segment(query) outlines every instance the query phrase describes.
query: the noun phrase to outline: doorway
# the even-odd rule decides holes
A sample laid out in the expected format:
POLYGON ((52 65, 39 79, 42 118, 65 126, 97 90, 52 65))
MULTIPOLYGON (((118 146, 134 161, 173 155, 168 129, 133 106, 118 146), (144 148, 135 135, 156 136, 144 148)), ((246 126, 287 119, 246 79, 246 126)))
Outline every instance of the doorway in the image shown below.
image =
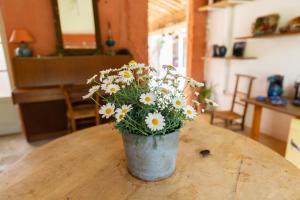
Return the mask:
POLYGON ((149 0, 148 3, 148 48, 148 52, 149 64, 157 70, 159 75, 164 74, 163 65, 173 65, 176 69, 177 73, 184 75, 186 75, 187 67, 187 22, 186 18, 187 8, 187 0, 149 0))

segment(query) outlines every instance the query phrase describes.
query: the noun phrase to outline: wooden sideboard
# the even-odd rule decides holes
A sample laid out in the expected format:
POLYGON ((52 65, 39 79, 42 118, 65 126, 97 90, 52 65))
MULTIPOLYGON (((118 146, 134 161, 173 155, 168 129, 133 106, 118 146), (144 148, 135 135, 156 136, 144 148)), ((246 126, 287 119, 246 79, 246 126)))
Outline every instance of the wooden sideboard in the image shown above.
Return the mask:
POLYGON ((22 131, 25 135, 28 141, 32 141, 60 136, 67 133, 66 107, 63 94, 59 86, 63 84, 85 84, 87 79, 101 70, 113 67, 119 67, 129 62, 132 58, 132 56, 114 56, 99 55, 95 56, 79 56, 30 58, 13 58, 13 73, 15 88, 12 93, 14 103, 19 105, 19 112, 22 124, 22 131))

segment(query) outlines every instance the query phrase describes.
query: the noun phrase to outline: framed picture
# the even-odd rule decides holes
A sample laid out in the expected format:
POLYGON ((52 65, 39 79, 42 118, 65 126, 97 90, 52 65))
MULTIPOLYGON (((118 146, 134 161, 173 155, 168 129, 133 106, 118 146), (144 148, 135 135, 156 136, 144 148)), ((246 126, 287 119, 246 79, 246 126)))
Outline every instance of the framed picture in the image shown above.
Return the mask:
POLYGON ((279 19, 280 16, 277 14, 272 14, 270 15, 264 16, 257 18, 253 26, 252 33, 253 31, 253 35, 260 35, 267 34, 271 34, 275 32, 277 28, 279 19))
POLYGON ((284 33, 289 32, 296 32, 300 31, 300 16, 299 16, 295 18, 294 18, 288 22, 289 23, 285 26, 280 28, 280 32, 284 33))
POLYGON ((246 42, 235 42, 233 48, 233 56, 238 57, 242 57, 244 56, 244 52, 246 47, 246 42))

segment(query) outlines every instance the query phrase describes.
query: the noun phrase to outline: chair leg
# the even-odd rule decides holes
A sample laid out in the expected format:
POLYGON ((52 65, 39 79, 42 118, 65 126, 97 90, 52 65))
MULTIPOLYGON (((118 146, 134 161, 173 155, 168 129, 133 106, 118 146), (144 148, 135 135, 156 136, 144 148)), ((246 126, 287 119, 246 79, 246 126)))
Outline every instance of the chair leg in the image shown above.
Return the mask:
POLYGON ((229 122, 228 120, 225 120, 225 128, 228 128, 229 122))
POLYGON ((210 125, 211 123, 213 126, 214 117, 214 113, 211 113, 210 125))
POLYGON ((99 125, 100 123, 100 117, 98 113, 97 112, 95 117, 96 125, 99 125))
POLYGON ((244 122, 242 122, 241 125, 241 131, 244 131, 245 126, 244 128, 244 122))
POLYGON ((71 130, 72 132, 76 131, 76 124, 75 119, 71 119, 71 130))
POLYGON ((68 117, 67 121, 67 125, 68 133, 71 133, 72 132, 71 128, 72 130, 70 119, 68 117))

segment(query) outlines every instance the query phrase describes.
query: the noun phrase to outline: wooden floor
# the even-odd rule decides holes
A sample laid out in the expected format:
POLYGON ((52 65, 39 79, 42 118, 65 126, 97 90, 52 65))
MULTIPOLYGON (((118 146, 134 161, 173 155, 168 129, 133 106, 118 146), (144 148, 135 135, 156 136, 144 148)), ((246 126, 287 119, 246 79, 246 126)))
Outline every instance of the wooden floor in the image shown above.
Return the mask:
MULTIPOLYGON (((267 146, 276 152, 283 156, 285 155, 286 143, 287 142, 284 142, 275 138, 269 136, 265 134, 261 133, 260 136, 260 140, 259 142, 267 146)), ((208 114, 203 114, 202 116, 201 114, 198 120, 201 122, 205 122, 209 123, 210 119, 210 115, 208 114)), ((238 135, 239 134, 240 134, 250 137, 251 128, 246 127, 244 131, 236 131, 238 135)), ((220 124, 220 126, 223 126, 223 124, 220 124)))
MULTIPOLYGON (((19 159, 24 155, 44 144, 45 144, 50 141, 42 141, 28 144, 23 135, 19 134, 13 134, 15 135, 1 136, 0 137, 0 173, 7 167, 15 162, 19 159)), ((284 156, 286 144, 283 142, 266 135, 262 134, 260 140, 261 143, 269 147, 281 155, 284 156)), ((200 116, 197 120, 199 120, 199 123, 208 122, 209 120, 209 115, 204 114, 200 116)), ((249 137, 250 129, 246 127, 246 130, 242 132, 237 132, 237 134, 241 134, 249 137)))
POLYGON ((31 151, 36 148, 50 141, 42 141, 29 144, 26 140, 22 134, 11 134, 13 135, 1 136, 0 137, 0 174, 7 167, 15 162, 23 156, 31 151))

